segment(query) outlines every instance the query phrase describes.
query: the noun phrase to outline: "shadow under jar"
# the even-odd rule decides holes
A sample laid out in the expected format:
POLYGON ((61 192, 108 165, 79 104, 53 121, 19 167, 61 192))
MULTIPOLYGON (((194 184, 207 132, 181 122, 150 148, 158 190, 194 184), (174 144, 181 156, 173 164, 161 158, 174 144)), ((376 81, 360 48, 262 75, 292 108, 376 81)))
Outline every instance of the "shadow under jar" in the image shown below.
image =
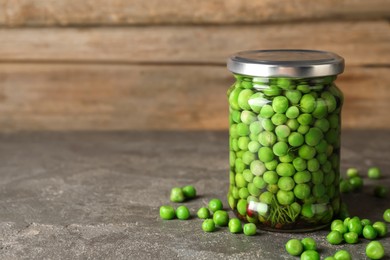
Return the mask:
POLYGON ((311 50, 254 50, 239 52, 228 59, 228 69, 233 72, 236 82, 228 89, 229 112, 230 182, 228 197, 229 204, 239 218, 245 221, 255 223, 259 228, 274 231, 303 232, 320 229, 328 225, 340 211, 340 199, 339 186, 341 110, 344 96, 334 83, 336 76, 344 71, 344 59, 334 53, 311 50))

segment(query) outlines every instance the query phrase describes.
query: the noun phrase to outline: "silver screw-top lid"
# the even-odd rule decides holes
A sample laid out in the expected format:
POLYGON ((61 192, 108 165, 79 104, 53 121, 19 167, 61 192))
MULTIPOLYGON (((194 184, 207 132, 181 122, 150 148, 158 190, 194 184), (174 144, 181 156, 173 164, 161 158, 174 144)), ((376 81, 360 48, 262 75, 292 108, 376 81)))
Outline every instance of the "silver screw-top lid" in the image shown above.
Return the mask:
POLYGON ((331 52, 312 50, 286 49, 276 49, 274 50, 252 50, 239 52, 231 56, 227 62, 227 66, 230 71, 237 74, 252 76, 269 77, 289 77, 300 78, 317 77, 341 74, 344 70, 344 59, 341 57, 331 52))

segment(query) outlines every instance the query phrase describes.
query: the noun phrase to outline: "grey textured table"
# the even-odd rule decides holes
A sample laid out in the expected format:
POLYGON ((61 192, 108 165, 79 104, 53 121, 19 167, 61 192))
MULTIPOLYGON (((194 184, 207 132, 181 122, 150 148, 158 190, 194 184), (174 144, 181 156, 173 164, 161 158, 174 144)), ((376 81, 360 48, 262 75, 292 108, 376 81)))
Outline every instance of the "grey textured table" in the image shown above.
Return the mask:
MULTIPOLYGON (((293 259, 284 250, 285 241, 293 237, 302 238, 306 236, 314 237, 318 242, 321 255, 327 256, 342 248, 350 251, 355 259, 365 259, 364 250, 367 241, 363 239, 356 245, 330 246, 325 240, 326 231, 303 234, 275 233, 261 231, 254 237, 230 234, 226 228, 213 233, 203 233, 200 219, 163 221, 158 218, 159 205, 168 204, 170 187, 191 184, 196 186, 200 196, 187 204, 193 213, 210 199, 217 196, 225 201, 228 184, 228 136, 226 132, 142 132, 93 133, 19 133, 0 136, 0 259, 177 259, 293 259)), ((348 204, 351 214, 379 220, 384 209, 390 206, 389 200, 376 198, 371 195, 373 186, 379 183, 390 187, 390 131, 345 131, 343 135, 342 152, 342 170, 354 166, 365 172, 370 165, 376 165, 382 168, 385 177, 380 181, 366 180, 363 192, 346 195, 344 199, 348 204)), ((388 250, 386 259, 390 259, 390 235, 380 240, 388 250)))

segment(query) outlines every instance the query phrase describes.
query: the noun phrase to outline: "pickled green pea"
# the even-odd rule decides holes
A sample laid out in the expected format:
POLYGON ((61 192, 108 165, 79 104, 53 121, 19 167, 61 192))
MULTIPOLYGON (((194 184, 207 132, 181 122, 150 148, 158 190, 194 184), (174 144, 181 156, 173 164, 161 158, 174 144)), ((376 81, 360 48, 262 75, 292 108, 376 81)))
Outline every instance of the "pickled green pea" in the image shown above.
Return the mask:
POLYGON ((333 220, 330 227, 332 231, 338 226, 341 225, 343 225, 343 221, 339 219, 334 219, 336 220, 333 220))
POLYGON ((246 223, 245 225, 244 223, 244 227, 243 230, 245 235, 247 236, 251 236, 255 235, 257 230, 255 229, 257 229, 255 224, 251 223, 246 223))
POLYGON ((278 142, 275 144, 274 145, 272 149, 273 153, 278 156, 283 156, 287 154, 288 152, 288 146, 286 142, 278 142))
POLYGON ((278 186, 281 190, 288 191, 292 190, 294 188, 295 184, 293 178, 289 177, 282 177, 278 179, 278 186))
POLYGON ((271 148, 267 147, 262 147, 259 149, 258 156, 260 160, 261 161, 267 163, 265 162, 269 162, 272 161, 274 158, 274 153, 273 153, 271 148))
POLYGON ((298 107, 294 106, 292 106, 287 109, 285 115, 286 113, 286 117, 290 119, 294 119, 298 117, 300 113, 298 107))
POLYGON ((343 235, 343 237, 346 243, 350 244, 354 244, 358 243, 358 237, 359 237, 357 233, 353 232, 348 232, 343 235))
POLYGON ((263 176, 264 181, 269 184, 275 184, 277 183, 279 178, 278 174, 274 171, 266 171, 263 176))
POLYGON ((267 104, 268 105, 264 105, 261 109, 259 114, 261 118, 271 118, 275 113, 275 112, 272 106, 267 104))
POLYGON ((171 189, 170 198, 171 201, 174 202, 178 202, 176 203, 182 202, 186 199, 185 198, 183 191, 180 187, 175 187, 171 189))
POLYGON ((319 198, 323 196, 325 194, 326 190, 325 186, 322 184, 315 184, 312 189, 312 191, 313 195, 317 198, 319 198))
POLYGON ((245 151, 242 156, 242 160, 246 165, 250 165, 250 163, 254 160, 255 160, 256 157, 255 154, 249 151, 245 151))
POLYGON ((287 121, 287 117, 283 114, 278 113, 274 114, 271 118, 272 123, 277 126, 280 125, 285 124, 287 121))
POLYGON ((250 170, 249 169, 245 169, 242 173, 242 176, 247 183, 252 182, 252 181, 254 177, 254 176, 250 170))
POLYGON ((352 258, 349 252, 345 250, 339 250, 335 253, 334 258, 336 260, 352 260, 352 258))
POLYGON ((240 85, 242 87, 248 89, 252 88, 252 83, 248 81, 242 81, 240 85))
POLYGON ((284 177, 293 176, 295 172, 295 170, 294 166, 290 163, 279 163, 276 169, 277 174, 280 176, 284 177))
POLYGON ((311 146, 316 146, 321 140, 324 136, 322 132, 319 128, 313 127, 314 128, 310 128, 308 132, 307 132, 305 136, 305 140, 306 144, 310 145, 311 146))
POLYGON ((305 114, 300 114, 297 119, 297 120, 301 125, 306 126, 310 125, 311 124, 313 119, 311 114, 303 113, 305 114))
POLYGON ((295 256, 300 256, 303 251, 303 246, 301 242, 297 239, 290 239, 286 244, 285 246, 286 250, 290 255, 295 256))
POLYGON ((254 175, 259 176, 263 175, 263 174, 266 170, 265 166, 262 162, 258 160, 253 160, 255 161, 252 161, 250 165, 250 169, 254 175))
POLYGON ((253 196, 257 196, 256 197, 260 195, 261 192, 260 189, 255 186, 254 183, 249 183, 248 186, 247 191, 248 189, 249 194, 253 196))
POLYGON ((361 219, 361 223, 363 227, 367 225, 371 225, 372 224, 370 220, 368 219, 361 219))
POLYGON ((273 131, 275 128, 275 126, 271 120, 272 119, 261 119, 261 123, 264 130, 269 131, 273 131))
POLYGON ((192 199, 196 197, 196 191, 195 187, 191 185, 187 185, 182 188, 183 193, 185 198, 190 199, 192 199))
POLYGON ((272 106, 273 110, 277 113, 285 113, 289 105, 288 103, 288 99, 286 97, 282 96, 278 96, 274 98, 272 102, 272 106))
POLYGON ((327 236, 326 238, 329 243, 333 245, 337 245, 341 243, 343 241, 343 237, 341 233, 337 231, 331 231, 327 236))
POLYGON ((351 219, 348 223, 348 229, 350 232, 354 232, 358 234, 359 235, 363 234, 362 233, 363 227, 360 221, 360 219, 354 217, 354 218, 351 219))
POLYGON ((379 168, 377 167, 370 167, 368 170, 368 177, 371 179, 379 179, 381 177, 381 173, 379 168))
POLYGON ((270 204, 272 203, 273 195, 274 197, 273 193, 272 193, 268 191, 267 191, 263 193, 262 193, 259 198, 260 202, 262 202, 266 204, 270 204))
POLYGON ((312 113, 314 110, 316 106, 316 102, 314 97, 310 94, 304 94, 300 100, 300 108, 302 112, 307 113, 312 113))
POLYGON ((197 214, 198 218, 202 219, 206 219, 210 217, 210 211, 205 207, 201 207, 197 212, 197 214))
POLYGON ((382 237, 386 236, 387 232, 387 227, 386 223, 379 221, 378 221, 373 224, 373 228, 377 231, 378 237, 382 237))
POLYGON ((307 168, 307 164, 306 160, 303 159, 299 157, 298 157, 293 160, 293 165, 297 172, 298 171, 303 171, 307 168))
POLYGON ((245 187, 243 187, 239 189, 239 196, 241 199, 245 199, 249 196, 249 192, 247 188, 245 187))
POLYGON ((294 193, 291 191, 278 190, 277 194, 277 198, 278 202, 282 205, 289 205, 293 203, 294 201, 294 193))
POLYGON ((166 206, 161 206, 159 210, 160 215, 161 219, 167 220, 171 220, 171 219, 175 218, 176 213, 173 207, 168 205, 164 205, 166 206))
POLYGON ((293 152, 288 152, 286 155, 282 156, 279 157, 279 161, 281 162, 288 163, 292 162, 294 160, 295 156, 293 152))
POLYGON ((344 234, 348 232, 348 228, 342 224, 335 226, 332 230, 332 231, 334 230, 340 232, 342 234, 344 234))
POLYGON ((312 113, 313 117, 318 119, 322 119, 323 118, 327 115, 328 111, 326 103, 322 98, 318 98, 316 102, 316 106, 313 112, 312 113))
POLYGON ((286 125, 279 125, 275 128, 275 132, 277 136, 277 137, 284 138, 288 137, 290 134, 290 128, 286 125))
POLYGON ((309 131, 310 127, 307 125, 300 125, 297 130, 297 132, 303 135, 307 133, 309 131))
POLYGON ((316 155, 316 151, 315 148, 305 144, 299 148, 298 153, 300 157, 306 160, 308 160, 312 159, 316 155))
POLYGON ((290 130, 294 131, 298 129, 300 125, 299 124, 297 120, 295 119, 288 119, 286 123, 286 124, 290 129, 290 130))
POLYGON ((267 131, 263 131, 265 132, 261 132, 258 139, 259 143, 263 146, 269 146, 267 147, 274 145, 276 141, 276 135, 274 133, 267 131))
POLYGON ((202 227, 203 231, 208 232, 214 232, 215 230, 215 224, 213 220, 211 219, 205 219, 202 224, 202 227))
POLYGON ((263 91, 264 94, 268 96, 279 96, 282 92, 282 90, 276 86, 269 86, 269 88, 265 88, 263 91))
POLYGON ((241 121, 241 114, 240 112, 236 110, 232 110, 231 113, 232 120, 236 123, 240 123, 241 121))
POLYGON ((279 190, 279 188, 277 184, 270 184, 267 186, 267 190, 274 194, 276 194, 279 190))
POLYGON ((320 256, 318 252, 313 250, 308 250, 304 251, 301 255, 301 258, 299 259, 304 260, 320 260, 320 256))
POLYGON ((312 238, 309 237, 302 239, 301 242, 303 246, 304 251, 309 250, 317 250, 317 244, 315 240, 312 238))
POLYGON ((243 123, 238 123, 237 126, 236 130, 238 135, 242 137, 249 135, 249 129, 248 125, 247 125, 243 123))
POLYGON ((240 199, 237 204, 237 210, 239 214, 244 215, 246 214, 247 206, 247 200, 243 199, 240 199))
POLYGON ((313 158, 307 161, 307 169, 312 172, 315 172, 319 170, 320 166, 320 165, 317 159, 313 158))
POLYGON ((319 184, 323 183, 324 177, 324 175, 322 171, 320 170, 318 171, 312 172, 312 176, 311 179, 313 184, 319 184))
POLYGON ((190 215, 189 209, 186 206, 182 205, 183 206, 179 206, 176 210, 176 214, 177 218, 181 220, 185 220, 189 219, 190 215))
POLYGON ((339 189, 341 193, 347 193, 351 191, 352 189, 351 185, 350 185, 349 181, 342 179, 339 184, 339 189))
POLYGON ((309 197, 311 193, 311 189, 309 185, 304 183, 300 184, 297 184, 294 189, 294 194, 297 198, 302 200, 307 198, 309 197))
POLYGON ((275 170, 278 164, 278 161, 276 160, 272 160, 272 161, 265 163, 265 166, 267 170, 273 170, 271 171, 275 170))
POLYGON ((361 189, 363 186, 363 179, 359 176, 355 176, 351 178, 350 177, 349 182, 353 190, 361 189))
POLYGON ((302 207, 301 213, 302 215, 303 216, 307 218, 312 218, 314 216, 313 207, 312 209, 312 204, 308 203, 306 205, 305 203, 302 207))
POLYGON ((236 172, 241 172, 245 169, 245 165, 241 158, 237 158, 235 162, 235 168, 236 172))
POLYGON ((218 210, 214 212, 213 216, 213 220, 216 225, 221 226, 227 226, 229 221, 229 217, 227 212, 223 210, 218 210))
POLYGON ((305 84, 301 84, 297 86, 297 90, 298 90, 305 94, 309 93, 311 91, 309 86, 305 84))
POLYGON ((328 113, 329 113, 333 112, 336 108, 337 107, 337 103, 335 97, 329 92, 323 92, 321 95, 321 96, 325 101, 325 102, 327 109, 328 113))
POLYGON ((360 175, 359 174, 359 173, 357 169, 355 168, 348 168, 346 172, 346 174, 348 177, 349 178, 355 177, 360 175))
POLYGON ((383 218, 386 222, 390 222, 390 209, 386 209, 383 214, 383 218))
POLYGON ((285 93, 285 95, 290 102, 294 105, 298 104, 302 96, 302 93, 298 90, 286 90, 285 93))
POLYGON ((250 141, 249 137, 245 136, 243 136, 239 138, 238 141, 238 145, 239 149, 244 150, 244 151, 247 150, 248 146, 248 145, 250 141))
POLYGON ((321 118, 323 119, 319 119, 315 121, 314 126, 318 128, 324 133, 325 133, 329 130, 330 126, 330 124, 328 120, 325 118, 321 118))
POLYGON ((243 230, 241 222, 238 218, 233 218, 231 219, 230 219, 228 224, 229 230, 230 232, 235 234, 237 233, 241 233, 243 230))
POLYGON ((255 134, 256 135, 260 134, 260 133, 263 129, 262 125, 260 121, 256 121, 252 122, 249 126, 249 130, 251 134, 255 134))
POLYGON ((253 179, 253 185, 259 189, 261 189, 265 188, 267 184, 263 178, 264 177, 259 176, 255 176, 253 179))
POLYGON ((378 235, 377 232, 373 226, 368 224, 369 225, 365 225, 362 232, 364 238, 371 240, 375 239, 377 236, 378 235))
POLYGON ((304 138, 301 133, 296 132, 291 133, 288 137, 288 142, 291 146, 296 147, 297 147, 301 146, 304 142, 304 138))
POLYGON ((229 98, 229 103, 231 107, 232 108, 236 110, 240 110, 240 106, 238 104, 238 97, 242 89, 241 88, 237 88, 235 89, 230 93, 229 98))
POLYGON ((238 94, 237 103, 238 105, 241 109, 246 110, 250 110, 251 108, 249 104, 248 105, 248 101, 253 94, 253 91, 249 89, 244 89, 238 94))
POLYGON ((248 144, 248 150, 252 153, 257 153, 260 147, 260 143, 257 141, 250 141, 248 144))
POLYGON ((245 110, 241 112, 241 122, 245 124, 249 125, 257 120, 257 117, 253 112, 245 110))
POLYGON ((277 86, 281 88, 286 90, 291 88, 292 87, 292 83, 290 79, 286 78, 277 78, 276 82, 277 86))
POLYGON ((378 241, 372 241, 366 246, 366 250, 365 250, 367 257, 369 257, 371 259, 381 259, 384 257, 385 253, 385 251, 383 245, 378 241))
POLYGON ((218 199, 211 199, 209 202, 208 207, 210 211, 215 212, 218 210, 221 210, 223 207, 222 201, 218 199))
POLYGON ((258 92, 249 97, 248 103, 253 112, 257 113, 258 114, 263 106, 269 102, 264 96, 262 93, 258 92))
POLYGON ((295 182, 298 184, 306 183, 310 181, 312 176, 311 176, 310 172, 306 171, 298 171, 300 172, 296 172, 293 177, 295 182))

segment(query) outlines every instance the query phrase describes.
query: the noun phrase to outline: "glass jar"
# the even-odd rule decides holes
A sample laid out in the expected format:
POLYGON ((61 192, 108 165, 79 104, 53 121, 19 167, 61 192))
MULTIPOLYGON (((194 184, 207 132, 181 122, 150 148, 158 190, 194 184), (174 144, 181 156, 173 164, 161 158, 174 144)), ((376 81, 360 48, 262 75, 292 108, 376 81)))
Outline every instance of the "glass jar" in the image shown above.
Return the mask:
POLYGON ((260 228, 264 230, 297 232, 321 229, 329 224, 339 212, 340 208, 339 184, 341 112, 343 101, 343 95, 334 82, 338 74, 344 71, 344 59, 334 53, 311 50, 255 50, 240 52, 230 57, 228 61, 228 69, 233 72, 236 82, 228 89, 229 112, 230 182, 228 201, 230 206, 241 220, 254 223, 260 228))

